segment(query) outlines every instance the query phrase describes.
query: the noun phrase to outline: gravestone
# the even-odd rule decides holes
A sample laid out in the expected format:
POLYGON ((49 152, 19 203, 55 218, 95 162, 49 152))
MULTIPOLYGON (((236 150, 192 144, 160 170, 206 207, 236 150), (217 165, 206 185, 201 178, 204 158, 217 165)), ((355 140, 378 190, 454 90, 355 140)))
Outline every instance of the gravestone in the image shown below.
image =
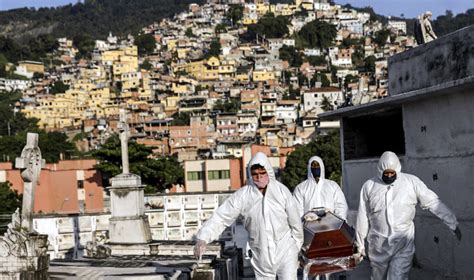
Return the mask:
POLYGON ((12 216, 12 221, 8 226, 8 230, 0 240, 0 279, 48 279, 49 257, 47 253, 48 243, 48 236, 38 234, 33 230, 32 217, 34 206, 34 198, 37 182, 39 178, 41 169, 44 164, 38 144, 38 134, 32 133, 27 133, 27 143, 22 152, 21 157, 16 159, 16 167, 21 169, 21 176, 24 182, 24 187, 21 217, 18 208, 12 216))
MULTIPOLYGON (((132 251, 141 252, 140 246, 128 246, 135 244, 145 244, 151 241, 151 233, 148 220, 145 214, 144 192, 144 188, 141 183, 141 178, 129 172, 128 149, 129 129, 126 120, 126 114, 125 110, 120 110, 120 121, 119 125, 122 157, 122 173, 111 179, 112 184, 109 189, 111 194, 111 212, 112 216, 110 220, 109 234, 110 234, 109 244, 112 245, 112 254, 127 254, 132 251)), ((149 252, 148 246, 142 246, 149 252)))

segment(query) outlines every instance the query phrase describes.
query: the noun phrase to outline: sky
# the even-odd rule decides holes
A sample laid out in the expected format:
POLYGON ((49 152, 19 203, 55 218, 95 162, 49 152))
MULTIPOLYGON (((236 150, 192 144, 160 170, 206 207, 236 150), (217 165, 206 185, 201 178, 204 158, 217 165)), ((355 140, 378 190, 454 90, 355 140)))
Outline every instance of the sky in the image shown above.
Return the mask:
MULTIPOLYGON (((427 11, 432 11, 434 19, 435 18, 440 15, 444 15, 446 10, 450 10, 455 14, 466 11, 467 9, 474 8, 474 0, 335 0, 336 3, 341 4, 346 4, 348 3, 355 7, 364 7, 369 6, 373 7, 376 13, 387 16, 399 16, 402 14, 409 19, 427 11)), ((23 7, 49 7, 65 5, 71 3, 76 3, 80 0, 0 0, 0 10, 6 10, 23 7)))

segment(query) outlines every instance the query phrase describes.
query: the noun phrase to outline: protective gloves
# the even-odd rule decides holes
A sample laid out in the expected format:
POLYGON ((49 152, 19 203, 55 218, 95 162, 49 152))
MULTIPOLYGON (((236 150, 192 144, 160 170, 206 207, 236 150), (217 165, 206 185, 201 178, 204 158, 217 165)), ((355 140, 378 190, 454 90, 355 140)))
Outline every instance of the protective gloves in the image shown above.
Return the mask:
POLYGON ((363 261, 364 257, 360 252, 357 252, 352 255, 355 261, 355 263, 356 265, 363 261))
POLYGON ((363 258, 364 260, 365 254, 364 250, 361 250, 360 246, 355 245, 356 247, 356 252, 352 255, 355 261, 355 263, 356 265, 361 262, 362 262, 363 258))
POLYGON ((200 240, 198 239, 194 247, 194 255, 199 261, 204 253, 205 253, 206 249, 207 242, 203 240, 200 240))
POLYGON ((456 237, 458 241, 461 241, 462 238, 462 234, 459 228, 459 226, 457 226, 455 230, 453 232, 456 237))
POLYGON ((303 220, 307 222, 319 220, 320 218, 316 213, 312 212, 310 212, 306 213, 303 217, 303 220))
POLYGON ((327 215, 325 214, 330 211, 329 210, 325 208, 319 207, 321 208, 315 208, 308 212, 303 216, 303 220, 306 221, 314 221, 319 220, 323 217, 327 215))

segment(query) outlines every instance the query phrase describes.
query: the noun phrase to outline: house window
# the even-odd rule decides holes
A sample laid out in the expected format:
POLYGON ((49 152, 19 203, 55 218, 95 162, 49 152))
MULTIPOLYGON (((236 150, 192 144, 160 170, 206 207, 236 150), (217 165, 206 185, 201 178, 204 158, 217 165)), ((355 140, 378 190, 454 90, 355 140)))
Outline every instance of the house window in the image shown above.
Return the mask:
POLYGON ((187 173, 187 178, 190 182, 191 181, 203 180, 204 176, 204 172, 202 171, 190 171, 188 172, 187 173))
POLYGON ((77 188, 79 189, 83 189, 84 187, 84 181, 82 180, 77 180, 77 188))
POLYGON ((213 171, 208 171, 208 179, 210 180, 214 180, 229 179, 230 177, 230 171, 228 170, 211 170, 213 171))

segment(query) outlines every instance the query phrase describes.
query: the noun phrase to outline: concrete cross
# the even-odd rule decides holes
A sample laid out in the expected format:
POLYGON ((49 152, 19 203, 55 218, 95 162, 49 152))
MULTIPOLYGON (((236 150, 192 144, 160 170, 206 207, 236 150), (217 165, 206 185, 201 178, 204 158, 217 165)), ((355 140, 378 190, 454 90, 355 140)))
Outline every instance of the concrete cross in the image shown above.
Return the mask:
POLYGON ((36 185, 40 175, 41 168, 45 166, 45 160, 42 159, 41 152, 38 146, 38 134, 34 133, 28 133, 26 146, 22 149, 21 157, 16 158, 15 167, 21 170, 21 176, 24 182, 22 207, 21 226, 29 232, 33 232, 32 223, 32 215, 34 208, 34 200, 36 185))
POLYGON ((128 150, 129 128, 127 123, 126 114, 126 110, 124 109, 120 109, 120 118, 119 122, 118 127, 120 131, 121 151, 122 159, 122 174, 129 174, 129 163, 128 150))

